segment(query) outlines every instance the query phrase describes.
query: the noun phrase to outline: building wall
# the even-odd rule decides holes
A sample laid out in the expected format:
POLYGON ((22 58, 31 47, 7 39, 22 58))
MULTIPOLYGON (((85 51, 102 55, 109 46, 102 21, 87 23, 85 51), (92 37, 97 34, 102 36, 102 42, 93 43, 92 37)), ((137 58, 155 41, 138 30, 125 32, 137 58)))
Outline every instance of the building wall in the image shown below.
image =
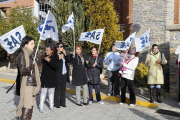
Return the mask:
MULTIPOLYGON (((13 8, 17 6, 22 6, 30 8, 32 8, 34 14, 37 18, 39 15, 39 5, 37 1, 35 0, 13 0, 15 1, 3 2, 5 3, 0 3, 0 10, 2 8, 13 8)), ((8 12, 9 9, 7 9, 6 13, 7 12, 8 12)))
MULTIPOLYGON (((168 0, 133 0, 133 31, 138 33, 136 34, 139 35, 140 35, 147 31, 150 27, 150 36, 151 46, 156 43, 157 44, 159 45, 159 49, 164 53, 167 60, 169 61, 169 39, 168 38, 166 35, 166 29, 165 27, 167 23, 166 17, 167 15, 167 4, 168 0)), ((168 90, 169 82, 169 62, 168 63, 168 64, 164 66, 165 86, 168 90)), ((140 55, 140 62, 142 62, 144 63, 148 49, 150 48, 148 46, 140 55)))
POLYGON ((16 0, 8 2, 0 3, 0 8, 5 7, 5 8, 8 7, 12 8, 17 6, 21 6, 30 7, 34 6, 34 0, 16 0))
MULTIPOLYGON (((166 58, 168 61, 167 65, 164 66, 164 78, 165 82, 164 87, 167 90, 169 90, 170 96, 171 98, 176 99, 178 98, 179 83, 178 80, 178 71, 177 66, 175 63, 177 57, 174 53, 178 46, 180 39, 175 37, 180 30, 179 19, 179 0, 133 0, 133 31, 138 33, 136 35, 140 35, 147 31, 150 27, 151 32, 150 35, 151 46, 155 43, 159 45, 159 49, 164 53, 166 58)), ((146 55, 148 52, 148 48, 145 48, 141 53, 139 57, 140 57, 140 62, 144 63, 146 55)))

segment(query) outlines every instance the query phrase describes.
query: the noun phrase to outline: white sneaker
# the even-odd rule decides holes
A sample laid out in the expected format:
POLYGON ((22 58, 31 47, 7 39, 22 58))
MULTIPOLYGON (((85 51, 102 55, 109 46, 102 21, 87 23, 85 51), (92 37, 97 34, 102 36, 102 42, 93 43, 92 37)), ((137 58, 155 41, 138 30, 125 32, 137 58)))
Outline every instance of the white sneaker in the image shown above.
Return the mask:
POLYGON ((105 103, 101 101, 100 101, 96 103, 103 104, 105 103))
POLYGON ((180 102, 177 104, 180 105, 180 102))
POLYGON ((131 107, 134 107, 136 105, 134 104, 130 104, 131 107))
POLYGON ((121 95, 117 95, 115 96, 119 98, 120 96, 121 95))
POLYGON ((89 101, 89 104, 92 104, 92 101, 89 101))
POLYGON ((111 96, 111 94, 107 94, 107 96, 111 96))
POLYGON ((121 102, 118 104, 122 105, 126 103, 121 102))

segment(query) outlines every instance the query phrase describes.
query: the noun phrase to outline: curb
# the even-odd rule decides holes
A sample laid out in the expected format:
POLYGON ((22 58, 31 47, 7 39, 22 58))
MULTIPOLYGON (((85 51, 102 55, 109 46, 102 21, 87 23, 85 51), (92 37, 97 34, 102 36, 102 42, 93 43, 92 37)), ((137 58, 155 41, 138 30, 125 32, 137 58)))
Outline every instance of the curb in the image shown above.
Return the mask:
MULTIPOLYGON (((152 103, 151 103, 144 101, 136 100, 136 105, 145 107, 154 108, 158 107, 158 104, 152 103)), ((101 99, 103 100, 107 100, 111 101, 120 102, 121 100, 120 96, 119 98, 118 98, 114 96, 108 96, 104 94, 101 94, 101 99)), ((0 78, 0 82, 10 83, 14 83, 15 81, 16 80, 11 80, 0 78)), ((68 88, 66 88, 66 93, 76 94, 76 91, 68 88)), ((130 103, 129 98, 126 98, 126 103, 129 104, 130 103)), ((93 97, 96 98, 96 94, 94 93, 93 92, 93 97)), ((83 95, 83 93, 81 90, 81 95, 83 95)))

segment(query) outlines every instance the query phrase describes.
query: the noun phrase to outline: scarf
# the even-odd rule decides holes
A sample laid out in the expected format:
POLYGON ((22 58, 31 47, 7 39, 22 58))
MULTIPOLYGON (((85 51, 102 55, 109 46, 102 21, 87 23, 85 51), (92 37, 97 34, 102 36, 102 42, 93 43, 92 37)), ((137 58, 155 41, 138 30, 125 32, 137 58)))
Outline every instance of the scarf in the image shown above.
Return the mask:
MULTIPOLYGON (((20 90, 20 99, 19 104, 17 108, 14 110, 9 112, 13 112, 17 110, 18 110, 17 113, 16 117, 20 117, 22 114, 22 110, 24 103, 24 93, 27 81, 28 76, 23 76, 20 90)), ((35 74, 37 86, 35 88, 34 92, 32 96, 35 97, 39 92, 41 85, 39 73, 39 71, 36 61, 35 63, 35 74)), ((29 55, 30 57, 33 53, 33 51, 28 49, 26 46, 23 48, 22 49, 24 54, 26 66, 26 68, 29 67, 29 55)))
POLYGON ((96 56, 94 55, 93 55, 94 58, 97 58, 97 54, 96 56))

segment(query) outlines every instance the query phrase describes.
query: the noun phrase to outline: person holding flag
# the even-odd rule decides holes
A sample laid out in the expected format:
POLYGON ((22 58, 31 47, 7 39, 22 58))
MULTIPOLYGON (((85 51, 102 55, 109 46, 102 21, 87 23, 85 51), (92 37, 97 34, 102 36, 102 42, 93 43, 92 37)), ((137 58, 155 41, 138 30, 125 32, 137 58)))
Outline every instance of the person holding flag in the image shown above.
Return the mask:
POLYGON ((129 60, 128 60, 126 64, 124 61, 122 62, 121 63, 122 66, 126 68, 126 72, 124 74, 124 72, 122 73, 121 86, 121 102, 119 104, 121 105, 126 103, 126 87, 128 86, 129 91, 130 95, 130 106, 135 106, 136 102, 136 99, 134 87, 134 78, 135 70, 139 62, 139 58, 138 57, 139 53, 138 51, 137 53, 135 48, 132 48, 130 51, 131 56, 129 60))
MULTIPOLYGON (((31 120, 33 111, 33 108, 35 101, 36 96, 39 92, 41 83, 39 74, 39 70, 37 65, 36 62, 33 65, 34 55, 34 50, 35 42, 34 38, 33 38, 29 36, 25 36, 22 41, 20 49, 22 51, 18 54, 17 59, 18 70, 20 74, 20 99, 18 107, 13 111, 18 110, 17 114, 16 116, 21 118, 21 120, 31 120), (32 75, 31 73, 32 70, 32 75)), ((12 110, 11 112, 13 112, 12 110)))
POLYGON ((114 44, 113 44, 110 49, 112 51, 107 53, 105 58, 104 60, 105 64, 107 64, 108 81, 108 96, 114 95, 113 94, 113 86, 114 88, 114 94, 116 97, 120 97, 119 93, 120 95, 119 85, 120 79, 119 81, 120 77, 118 75, 120 69, 121 57, 119 52, 116 52, 116 48, 114 44))
POLYGON ((167 61, 163 53, 158 50, 158 46, 157 44, 153 44, 152 46, 152 50, 150 54, 147 54, 145 62, 145 66, 146 64, 148 67, 148 73, 147 80, 149 86, 150 84, 150 102, 153 103, 154 101, 153 96, 154 88, 156 88, 157 102, 161 103, 161 94, 160 96, 161 89, 161 85, 164 84, 164 80, 163 71, 162 65, 168 64, 167 63, 167 61))
POLYGON ((92 55, 87 59, 89 60, 86 60, 87 73, 90 80, 89 84, 88 82, 89 92, 89 104, 92 104, 93 100, 93 90, 92 92, 93 87, 95 88, 97 103, 101 104, 105 104, 101 101, 100 88, 100 74, 102 73, 100 73, 103 67, 103 57, 98 54, 98 48, 96 47, 92 47, 91 51, 92 53, 92 55))
POLYGON ((81 87, 83 87, 83 103, 84 105, 88 105, 87 96, 87 88, 88 90, 87 83, 87 79, 85 65, 85 60, 83 55, 82 54, 82 47, 80 45, 76 45, 75 50, 71 56, 70 55, 70 60, 73 65, 72 78, 72 85, 75 85, 76 87, 76 102, 78 106, 82 106, 80 99, 81 97, 81 87))

